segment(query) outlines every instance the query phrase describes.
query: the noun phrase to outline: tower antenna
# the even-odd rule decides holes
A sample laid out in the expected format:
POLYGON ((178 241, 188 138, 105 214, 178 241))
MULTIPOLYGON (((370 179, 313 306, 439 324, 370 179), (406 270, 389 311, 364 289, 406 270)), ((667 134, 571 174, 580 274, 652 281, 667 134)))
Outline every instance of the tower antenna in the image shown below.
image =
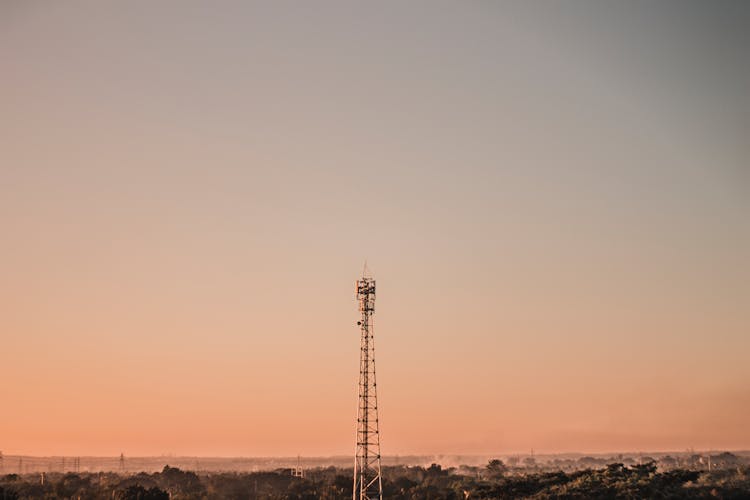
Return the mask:
POLYGON ((368 259, 365 259, 363 267, 363 271, 362 276, 363 278, 367 277, 371 277, 370 271, 368 267, 367 260, 368 259))
POLYGON ((372 323, 375 299, 375 280, 368 273, 366 261, 362 278, 356 281, 356 294, 362 319, 358 323, 361 335, 357 422, 353 494, 353 500, 366 500, 375 499, 382 500, 381 460, 376 380, 375 373, 374 342, 372 323))

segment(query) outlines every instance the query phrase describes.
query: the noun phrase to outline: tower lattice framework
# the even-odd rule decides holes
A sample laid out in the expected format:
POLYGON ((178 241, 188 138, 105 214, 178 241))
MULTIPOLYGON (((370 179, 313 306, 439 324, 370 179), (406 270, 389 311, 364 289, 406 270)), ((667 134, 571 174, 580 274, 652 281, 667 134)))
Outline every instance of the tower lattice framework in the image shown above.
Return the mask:
POLYGON ((376 378, 375 369, 373 326, 372 317, 374 312, 375 296, 375 280, 364 275, 356 284, 356 291, 361 319, 358 323, 361 334, 359 381, 358 390, 359 394, 358 401, 356 445, 354 477, 353 500, 382 499, 381 460, 376 378))

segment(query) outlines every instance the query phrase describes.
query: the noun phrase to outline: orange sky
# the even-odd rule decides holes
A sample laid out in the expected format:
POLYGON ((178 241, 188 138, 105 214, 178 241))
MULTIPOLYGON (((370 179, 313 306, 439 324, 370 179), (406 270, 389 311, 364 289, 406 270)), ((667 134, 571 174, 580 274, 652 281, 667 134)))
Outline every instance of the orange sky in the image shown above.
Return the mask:
POLYGON ((359 338, 353 284, 366 258, 379 284, 375 318, 383 453, 475 453, 750 448, 750 363, 750 265, 747 32, 750 16, 743 2, 530 5, 526 2, 358 5, 143 3, 3 3, 0 7, 0 186, 0 335, 3 375, 0 387, 0 450, 7 454, 63 454, 320 455, 353 453, 359 338))

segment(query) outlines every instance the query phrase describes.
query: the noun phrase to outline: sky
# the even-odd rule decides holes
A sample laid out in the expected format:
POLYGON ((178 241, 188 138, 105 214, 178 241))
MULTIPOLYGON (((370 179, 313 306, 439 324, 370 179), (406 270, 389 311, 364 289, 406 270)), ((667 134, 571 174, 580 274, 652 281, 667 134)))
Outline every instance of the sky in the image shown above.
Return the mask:
POLYGON ((65 2, 11 0, 0 3, 0 407, 0 448, 5 454, 269 456, 354 454, 359 342, 354 284, 366 260, 377 282, 375 334, 383 454, 489 454, 750 448, 750 100, 750 4, 742 1, 270 2, 193 1, 65 2))

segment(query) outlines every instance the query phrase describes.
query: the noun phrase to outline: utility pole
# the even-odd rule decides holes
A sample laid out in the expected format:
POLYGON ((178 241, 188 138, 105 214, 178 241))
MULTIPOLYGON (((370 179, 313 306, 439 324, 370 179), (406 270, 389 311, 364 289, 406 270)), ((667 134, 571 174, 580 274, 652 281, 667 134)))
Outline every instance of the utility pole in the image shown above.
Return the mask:
POLYGON ((302 467, 301 466, 300 456, 298 454, 297 461, 297 465, 292 470, 292 475, 293 477, 304 478, 304 471, 302 467))

